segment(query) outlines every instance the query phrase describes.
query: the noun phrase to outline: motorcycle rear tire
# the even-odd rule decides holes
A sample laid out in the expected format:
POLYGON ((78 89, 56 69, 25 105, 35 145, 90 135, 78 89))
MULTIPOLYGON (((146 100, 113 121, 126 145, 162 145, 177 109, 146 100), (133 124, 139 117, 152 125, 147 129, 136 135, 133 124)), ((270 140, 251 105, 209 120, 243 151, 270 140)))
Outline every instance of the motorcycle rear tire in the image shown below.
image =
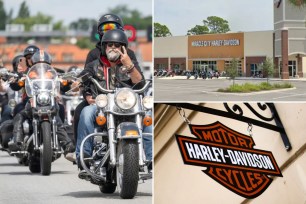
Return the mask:
POLYGON ((51 171, 52 156, 51 137, 51 126, 49 121, 43 121, 41 124, 41 139, 42 139, 41 143, 40 158, 40 162, 41 174, 44 175, 50 175, 51 171))
POLYGON ((118 164, 116 168, 117 185, 120 197, 124 199, 130 199, 134 197, 136 195, 137 191, 139 176, 139 155, 138 151, 139 151, 138 142, 139 141, 135 140, 130 139, 132 140, 123 140, 119 142, 117 150, 117 162, 118 164), (121 162, 122 164, 122 170, 120 170, 119 166, 121 162))
POLYGON ((99 187, 101 192, 105 194, 111 194, 115 192, 116 188, 116 184, 111 183, 107 183, 105 184, 104 184, 100 186, 99 187))

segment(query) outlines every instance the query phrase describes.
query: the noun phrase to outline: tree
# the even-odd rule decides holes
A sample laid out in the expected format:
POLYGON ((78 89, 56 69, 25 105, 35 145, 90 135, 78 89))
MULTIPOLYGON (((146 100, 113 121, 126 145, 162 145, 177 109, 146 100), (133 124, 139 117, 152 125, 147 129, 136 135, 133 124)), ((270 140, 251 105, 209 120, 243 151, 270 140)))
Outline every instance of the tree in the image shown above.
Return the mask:
POLYGON ((267 83, 269 83, 269 77, 273 76, 274 70, 274 66, 273 62, 271 58, 267 57, 265 61, 260 65, 261 70, 262 69, 264 77, 265 75, 267 79, 267 83))
POLYGON ((306 0, 288 0, 290 3, 298 7, 302 7, 302 6, 306 5, 306 0))
POLYGON ((24 0, 21 4, 17 17, 18 18, 29 18, 30 16, 30 12, 28 6, 27 6, 25 1, 24 0))
POLYGON ((90 38, 86 37, 82 38, 78 39, 78 40, 76 44, 76 45, 82 49, 87 49, 85 48, 89 49, 92 49, 96 46, 91 42, 90 38))
POLYGON ((7 19, 6 20, 7 16, 4 8, 4 4, 2 0, 0 0, 0 30, 4 30, 5 28, 6 21, 7 19))
POLYGON ((154 23, 154 37, 163 37, 172 36, 172 34, 171 33, 166 25, 163 25, 159 23, 154 23))
POLYGON ((208 19, 207 20, 203 20, 204 26, 207 26, 209 29, 209 33, 225 33, 230 31, 229 24, 228 26, 228 21, 225 20, 219 17, 215 16, 210 16, 206 18, 208 19))
POLYGON ((207 20, 203 20, 203 24, 205 25, 197 25, 191 29, 187 31, 187 35, 198 35, 212 33, 210 34, 221 33, 225 33, 229 31, 230 31, 230 29, 227 21, 219 17, 215 16, 210 16, 206 18, 208 19, 207 20))
POLYGON ((10 10, 6 17, 6 22, 7 24, 11 24, 13 19, 13 9, 10 9, 10 10))
POLYGON ((69 28, 75 30, 81 30, 86 31, 91 30, 93 25, 96 24, 96 20, 94 19, 81 18, 79 19, 78 20, 71 23, 70 22, 69 28))
MULTIPOLYGON (((26 18, 22 18, 18 17, 12 20, 12 23, 19 24, 24 24, 25 26, 25 31, 30 31, 31 27, 35 24, 52 24, 53 18, 52 16, 45 15, 39 12, 38 12, 36 16, 31 16, 26 18)), ((53 29, 56 30, 61 30, 62 28, 62 21, 59 21, 53 24, 53 29)))
POLYGON ((209 30, 207 26, 196 25, 195 27, 189 30, 188 29, 187 35, 198 35, 205 34, 209 33, 209 30))
POLYGON ((229 66, 225 68, 226 74, 229 78, 233 80, 233 86, 235 83, 235 79, 238 75, 238 60, 233 58, 231 61, 231 62, 229 66))

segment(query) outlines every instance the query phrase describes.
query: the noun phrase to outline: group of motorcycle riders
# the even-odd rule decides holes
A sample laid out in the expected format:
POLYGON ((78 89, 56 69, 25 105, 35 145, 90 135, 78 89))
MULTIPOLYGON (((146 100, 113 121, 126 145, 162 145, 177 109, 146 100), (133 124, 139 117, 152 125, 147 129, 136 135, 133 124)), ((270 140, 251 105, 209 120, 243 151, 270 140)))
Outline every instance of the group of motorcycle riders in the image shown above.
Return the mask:
MULTIPOLYGON (((133 51, 128 48, 128 41, 123 29, 123 22, 119 16, 112 14, 106 14, 101 17, 98 22, 98 32, 100 39, 95 48, 88 53, 85 64, 85 69, 78 75, 95 78, 105 89, 113 89, 116 87, 127 85, 136 89, 142 88, 145 83, 144 77, 135 55, 133 51), (116 67, 121 67, 121 69, 116 69, 116 67), (125 70, 124 72, 119 70, 125 70)), ((0 79, 0 93, 7 93, 8 102, 12 97, 18 103, 12 111, 9 104, 3 104, 2 107, 0 126, 7 120, 13 120, 13 138, 8 144, 8 149, 12 152, 20 151, 24 141, 23 124, 25 120, 30 120, 32 116, 31 112, 32 110, 31 106, 32 100, 25 92, 24 87, 20 81, 24 81, 24 76, 33 65, 40 63, 52 64, 51 56, 48 53, 34 45, 30 45, 24 49, 23 55, 18 55, 12 60, 13 72, 20 76, 13 81, 7 80, 6 82, 0 79)), ((74 112, 73 129, 74 127, 74 141, 69 137, 65 129, 64 123, 65 119, 65 108, 60 101, 56 102, 59 110, 56 117, 57 129, 56 133, 64 151, 65 158, 77 164, 81 174, 85 173, 80 162, 80 146, 83 139, 88 135, 94 132, 97 107, 95 104, 94 89, 90 84, 88 84, 81 89, 84 100, 78 105, 74 112)), ((152 160, 152 137, 144 137, 144 150, 147 160, 152 160)), ((69 90, 78 91, 81 83, 77 80, 69 83, 68 87, 61 87, 61 91, 65 91, 69 90)), ((91 157, 93 145, 89 142, 84 147, 84 157, 91 157)), ((152 132, 152 126, 144 128, 143 132, 152 132)), ((148 166, 149 172, 152 168, 152 162, 148 166)), ((3 102, 4 98, 0 98, 3 102)))

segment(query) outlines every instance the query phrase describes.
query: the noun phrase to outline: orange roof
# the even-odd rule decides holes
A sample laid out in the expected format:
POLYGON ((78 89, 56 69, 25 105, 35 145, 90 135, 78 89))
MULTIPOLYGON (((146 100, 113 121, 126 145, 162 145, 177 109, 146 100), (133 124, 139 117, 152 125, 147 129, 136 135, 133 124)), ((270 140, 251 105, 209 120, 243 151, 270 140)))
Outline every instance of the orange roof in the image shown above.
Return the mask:
MULTIPOLYGON (((67 64, 63 68, 69 67, 71 63, 83 67, 87 56, 90 50, 88 49, 82 49, 72 44, 36 44, 39 48, 44 50, 52 55, 53 61, 54 66, 58 66, 62 64, 67 64), (71 62, 65 62, 63 58, 66 55, 71 55, 71 62)), ((27 44, 0 44, 0 57, 2 55, 5 66, 9 68, 11 65, 12 60, 15 56, 19 54, 23 54, 24 49, 29 45, 27 44)), ((142 56, 142 60, 146 62, 152 62, 152 42, 139 42, 138 47, 142 56)))

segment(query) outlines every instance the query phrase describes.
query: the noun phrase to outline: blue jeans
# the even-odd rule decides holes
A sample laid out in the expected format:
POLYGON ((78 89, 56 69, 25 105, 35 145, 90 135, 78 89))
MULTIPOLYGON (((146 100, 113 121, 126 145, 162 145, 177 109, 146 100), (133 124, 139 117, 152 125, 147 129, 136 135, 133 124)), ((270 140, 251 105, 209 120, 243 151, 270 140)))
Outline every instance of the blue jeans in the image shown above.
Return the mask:
POLYGON ((13 119, 12 114, 11 116, 12 111, 11 107, 9 105, 5 105, 2 112, 0 124, 3 122, 7 120, 9 120, 13 119))
MULTIPOLYGON (((152 160, 152 136, 153 135, 147 136, 143 135, 143 143, 145 151, 146 159, 150 161, 152 160)), ((150 126, 144 126, 143 133, 150 133, 152 134, 152 125, 150 126)))
MULTIPOLYGON (((96 125, 95 119, 97 108, 95 105, 91 105, 84 107, 84 108, 81 112, 77 130, 77 137, 76 156, 78 160, 80 157, 80 146, 83 139, 88 135, 94 132, 96 125)), ((152 160, 152 136, 143 136, 144 147, 147 160, 152 160)), ((90 156, 92 155, 93 145, 93 138, 90 138, 84 145, 84 153, 90 156)), ((152 133, 152 125, 150 126, 144 127, 143 132, 144 133, 152 133)))
MULTIPOLYGON (((76 155, 77 159, 81 158, 80 157, 80 146, 83 139, 88 135, 92 133, 94 133, 95 125, 96 124, 95 119, 97 109, 96 105, 91 105, 84 107, 84 108, 81 112, 79 121, 77 129, 77 136, 76 155)), ((92 155, 93 145, 93 138, 92 138, 88 140, 87 141, 84 145, 84 153, 90 156, 92 155)))

